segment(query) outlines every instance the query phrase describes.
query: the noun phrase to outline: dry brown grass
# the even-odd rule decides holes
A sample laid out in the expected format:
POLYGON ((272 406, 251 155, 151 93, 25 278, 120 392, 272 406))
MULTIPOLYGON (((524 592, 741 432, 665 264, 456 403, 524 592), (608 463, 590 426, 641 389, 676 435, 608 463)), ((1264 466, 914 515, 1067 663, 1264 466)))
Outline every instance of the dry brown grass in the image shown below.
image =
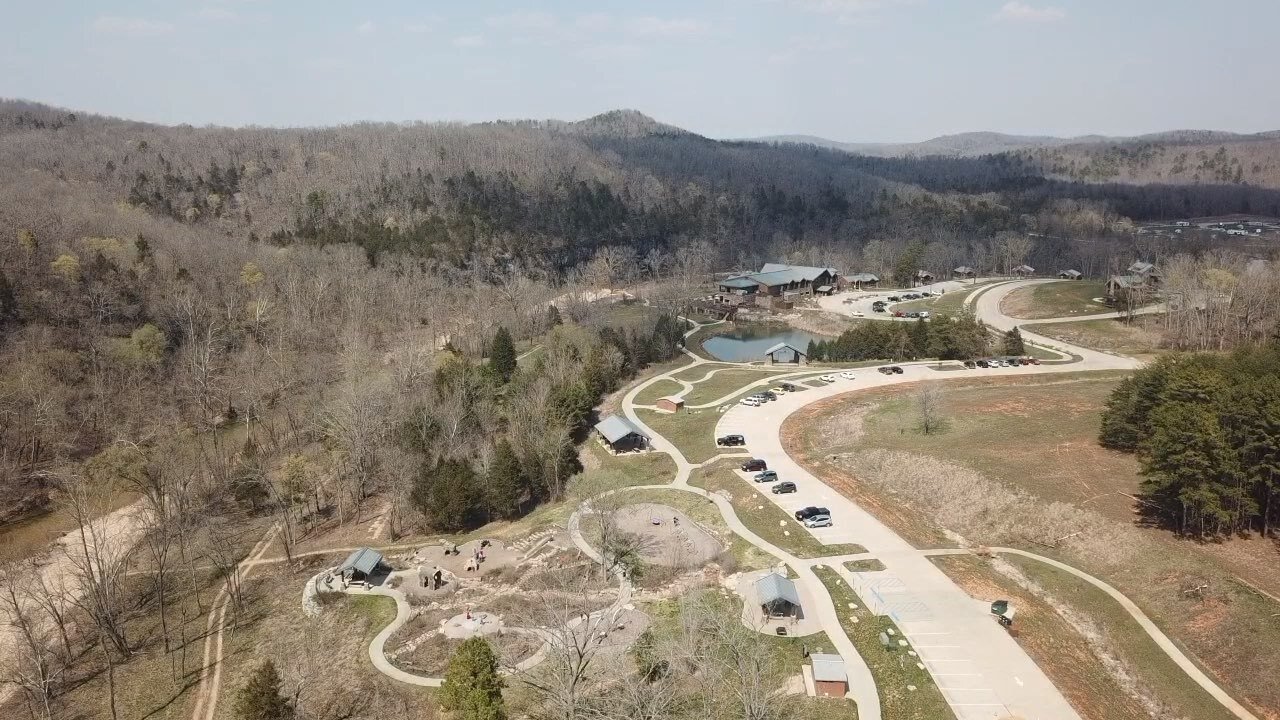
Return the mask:
MULTIPOLYGON (((949 402, 955 421, 947 434, 924 436, 910 431, 911 415, 901 394, 882 393, 828 403, 792 418, 784 428, 784 440, 804 463, 917 544, 928 544, 954 530, 975 544, 1011 544, 1070 563, 1115 585, 1189 649, 1238 699, 1280 713, 1280 684, 1253 682, 1260 673, 1280 673, 1280 661, 1269 647, 1280 645, 1280 627, 1273 621, 1280 604, 1236 580, 1237 575, 1268 592, 1277 584, 1277 548, 1258 539, 1205 545, 1181 541, 1167 532, 1137 524, 1132 501, 1120 493, 1133 492, 1140 480, 1134 459, 1105 451, 1096 444, 1097 418, 1112 379, 1076 381, 1061 377, 1026 386, 987 382, 951 385, 949 402), (841 413, 866 417, 865 428, 856 441, 822 439, 814 429, 841 413), (1204 596, 1185 594, 1186 589, 1208 583, 1204 596)), ((1094 607, 1087 603, 1078 606, 1087 617, 1095 618, 1094 607)))

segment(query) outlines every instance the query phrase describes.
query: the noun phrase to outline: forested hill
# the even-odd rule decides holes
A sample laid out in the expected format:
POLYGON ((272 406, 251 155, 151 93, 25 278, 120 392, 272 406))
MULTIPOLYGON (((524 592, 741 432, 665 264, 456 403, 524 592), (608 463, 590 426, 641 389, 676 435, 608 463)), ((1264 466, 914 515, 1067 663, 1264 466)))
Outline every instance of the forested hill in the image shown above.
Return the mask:
MULTIPOLYGON (((970 158, 878 158, 808 146, 716 141, 663 124, 632 110, 614 111, 579 122, 529 121, 471 124, 371 124, 295 129, 170 127, 78 113, 20 101, 0 102, 0 213, 16 226, 57 234, 56 225, 67 220, 48 211, 54 197, 65 207, 123 207, 228 237, 281 244, 358 243, 372 262, 390 250, 463 266, 476 256, 509 256, 559 272, 588 258, 600 247, 621 245, 642 254, 705 240, 724 264, 746 264, 785 252, 840 252, 853 257, 875 239, 896 247, 920 240, 955 249, 948 255, 972 256, 971 246, 1002 231, 1036 231, 1070 241, 1122 236, 1139 220, 1241 212, 1280 215, 1280 193, 1236 184, 1177 186, 1087 183, 1050 178, 1043 159, 1008 154, 970 158)), ((1066 262, 1070 253, 1060 246, 1035 249, 1029 261, 1066 262)))

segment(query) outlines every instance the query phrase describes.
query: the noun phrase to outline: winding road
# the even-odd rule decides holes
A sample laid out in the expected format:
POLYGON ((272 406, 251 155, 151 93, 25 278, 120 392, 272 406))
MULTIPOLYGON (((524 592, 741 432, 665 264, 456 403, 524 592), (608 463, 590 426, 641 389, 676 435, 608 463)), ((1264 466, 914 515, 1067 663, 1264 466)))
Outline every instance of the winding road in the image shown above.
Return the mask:
MULTIPOLYGON (((677 469, 671 483, 613 490, 666 489, 696 494, 714 502, 729 530, 791 568, 806 597, 817 598, 817 607, 810 609, 846 664, 850 696, 857 701, 859 720, 881 720, 879 692, 871 672, 844 630, 830 594, 812 569, 819 565, 830 566, 857 591, 869 608, 895 620, 960 720, 991 720, 1016 717, 1031 720, 1081 720, 1077 713, 1010 635, 991 619, 987 605, 970 597, 928 559, 931 555, 967 553, 963 550, 917 550, 871 514, 812 475, 784 451, 780 433, 786 419, 807 405, 842 394, 892 384, 989 376, 1136 369, 1141 364, 1135 359, 1091 350, 1023 331, 1025 340, 1066 353, 1072 361, 1011 368, 937 371, 938 363, 909 363, 901 375, 883 375, 868 368, 854 368, 855 378, 781 397, 756 409, 735 404, 719 418, 714 435, 743 434, 751 452, 801 488, 795 495, 760 494, 789 513, 808 504, 830 507, 836 526, 808 531, 824 545, 856 543, 868 549, 864 554, 801 559, 758 536, 741 522, 727 497, 688 485, 691 471, 727 455, 691 464, 674 444, 645 424, 636 411, 635 397, 655 383, 670 379, 681 385, 680 397, 722 368, 759 366, 711 361, 684 350, 691 363, 642 381, 627 392, 621 406, 625 416, 650 436, 653 450, 670 455, 677 469), (877 558, 885 567, 881 572, 851 572, 842 564, 849 559, 877 558), (711 366, 700 380, 680 381, 672 375, 700 365, 711 366)), ((1185 672, 1240 720, 1259 720, 1211 680, 1125 596, 1104 582, 1065 564, 1017 549, 999 548, 995 551, 1021 555, 1052 564, 1096 586, 1115 599, 1185 672)), ((1011 292, 1046 280, 1014 280, 980 286, 964 300, 980 319, 999 331, 1034 323, 1097 319, 1112 314, 1030 321, 1004 316, 999 303, 1011 292)), ((390 666, 383 650, 386 640, 409 618, 408 605, 395 591, 372 591, 396 599, 397 617, 370 643, 369 654, 376 668, 396 680, 420 686, 437 686, 441 680, 413 675, 390 666)), ((221 623, 206 643, 206 673, 202 678, 193 720, 211 720, 218 695, 221 623)), ((717 407, 749 389, 790 377, 816 374, 813 368, 789 373, 772 373, 699 408, 717 407)), ((576 545, 599 563, 604 560, 579 531, 580 518, 590 507, 588 499, 571 517, 568 530, 576 545)), ((241 566, 245 573, 264 561, 265 544, 241 566)), ((853 315, 859 305, 827 308, 853 315)), ((744 490, 759 491, 743 473, 744 490)))

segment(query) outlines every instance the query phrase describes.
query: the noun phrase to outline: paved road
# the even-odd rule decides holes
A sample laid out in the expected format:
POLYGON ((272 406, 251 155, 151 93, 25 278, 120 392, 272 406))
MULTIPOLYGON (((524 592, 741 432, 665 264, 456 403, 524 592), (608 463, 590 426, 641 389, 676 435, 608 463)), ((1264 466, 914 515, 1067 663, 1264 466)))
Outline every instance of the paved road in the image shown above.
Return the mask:
MULTIPOLYGON (((1003 375, 1025 375, 1088 370, 1133 369, 1141 365, 1135 359, 1106 354, 1045 338, 1044 343, 1062 348, 1082 358, 1076 363, 941 372, 931 363, 907 364, 902 375, 883 375, 872 369, 857 370, 854 380, 841 380, 824 387, 784 396, 759 408, 736 405, 722 416, 715 430, 716 436, 735 433, 746 436, 751 454, 763 459, 785 479, 795 481, 801 490, 793 495, 761 494, 789 513, 811 504, 831 508, 836 526, 809 531, 823 544, 858 543, 885 564, 884 572, 854 573, 839 569, 870 605, 894 618, 917 651, 961 720, 987 720, 1015 715, 1034 720, 1080 720, 1078 716, 1051 682, 1004 629, 994 622, 986 605, 971 598, 916 549, 865 510, 806 471, 783 450, 780 434, 783 423, 791 414, 812 403, 847 392, 906 382, 1003 375)), ((999 301, 1011 291, 1037 281, 1012 281, 987 287, 973 304, 977 316, 1002 331, 1021 323, 999 312, 999 301)), ((745 487, 753 487, 745 473, 741 473, 745 487)))

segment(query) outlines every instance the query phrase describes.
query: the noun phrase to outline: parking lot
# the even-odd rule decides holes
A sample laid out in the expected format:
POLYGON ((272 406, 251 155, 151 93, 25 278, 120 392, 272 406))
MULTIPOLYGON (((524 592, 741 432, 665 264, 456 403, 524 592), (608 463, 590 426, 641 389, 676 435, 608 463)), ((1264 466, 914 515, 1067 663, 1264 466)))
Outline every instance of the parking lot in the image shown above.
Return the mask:
MULTIPOLYGON (((780 481, 796 482, 796 493, 772 494, 769 483, 753 483, 754 472, 736 471, 744 492, 755 492, 788 513, 789 532, 808 532, 823 545, 854 544, 863 546, 886 566, 884 571, 853 573, 843 570, 867 606, 894 619, 961 720, 989 720, 1013 715, 1048 720, 1079 720, 1077 715, 1007 632, 994 621, 985 602, 974 600, 957 587, 927 558, 867 512, 807 472, 784 451, 779 435, 783 420, 794 411, 816 400, 852 390, 937 378, 933 364, 901 364, 902 374, 877 372, 875 368, 855 369, 851 380, 834 371, 834 381, 805 393, 788 393, 756 407, 736 405, 723 414, 715 430, 717 436, 741 434, 752 457, 764 460, 780 481), (810 506, 830 508, 833 526, 810 529, 793 520, 795 511, 810 506)), ((977 375, 1045 372, 1045 367, 1021 366, 1004 368, 975 368, 965 372, 977 375)))

